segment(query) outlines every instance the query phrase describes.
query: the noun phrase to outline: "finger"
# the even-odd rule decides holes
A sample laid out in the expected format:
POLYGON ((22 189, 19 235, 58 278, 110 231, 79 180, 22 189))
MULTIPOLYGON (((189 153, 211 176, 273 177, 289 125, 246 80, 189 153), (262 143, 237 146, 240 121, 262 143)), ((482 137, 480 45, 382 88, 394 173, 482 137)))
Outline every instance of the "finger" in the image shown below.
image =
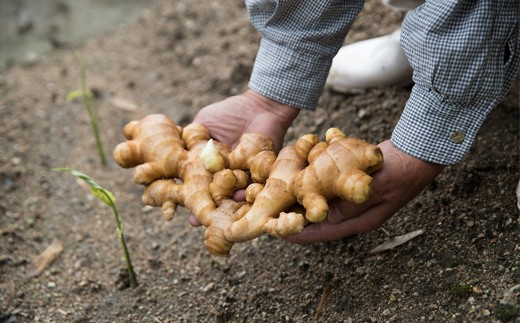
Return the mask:
MULTIPOLYGON (((233 196, 233 200, 237 201, 238 202, 245 201, 245 190, 238 190, 240 191, 236 191, 233 196)), ((202 224, 196 217, 196 216, 190 213, 188 218, 188 222, 193 226, 201 226, 202 224)))
POLYGON ((244 201, 246 200, 245 195, 245 190, 238 190, 240 191, 236 191, 233 195, 233 200, 237 201, 238 202, 244 201))
POLYGON ((188 222, 193 226, 197 227, 202 225, 202 224, 194 215, 190 213, 188 218, 188 222))
POLYGON ((374 230, 382 226, 397 210, 394 208, 389 208, 388 205, 383 204, 370 208, 360 215, 356 217, 348 219, 340 223, 335 224, 327 220, 319 223, 309 225, 300 233, 296 235, 286 237, 287 240, 291 242, 300 244, 338 240, 349 236, 374 230))
POLYGON ((340 199, 336 199, 330 203, 330 207, 328 217, 327 217, 330 222, 336 224, 342 222, 347 219, 356 217, 357 216, 366 210, 371 207, 371 203, 367 202, 360 205, 356 205, 348 201, 340 199))

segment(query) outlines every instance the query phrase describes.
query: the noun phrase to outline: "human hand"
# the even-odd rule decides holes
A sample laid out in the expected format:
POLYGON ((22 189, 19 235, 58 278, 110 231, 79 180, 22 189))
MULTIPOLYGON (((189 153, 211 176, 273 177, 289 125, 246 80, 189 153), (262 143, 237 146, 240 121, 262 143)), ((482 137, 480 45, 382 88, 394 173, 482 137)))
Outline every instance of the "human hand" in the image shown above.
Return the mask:
POLYGON ((201 109, 192 122, 200 123, 207 127, 212 138, 216 140, 227 144, 231 146, 238 144, 240 137, 245 133, 262 133, 272 138, 274 142, 276 151, 279 151, 282 147, 286 131, 298 114, 300 110, 280 103, 263 96, 251 90, 247 90, 243 94, 231 97, 219 102, 212 104, 201 109))
POLYGON ((328 218, 323 222, 310 224, 300 233, 296 235, 285 237, 288 241, 301 244, 306 243, 338 240, 356 234, 371 231, 380 227, 400 209, 419 194, 443 169, 444 165, 433 164, 419 160, 397 149, 388 139, 379 145, 385 159, 383 167, 372 175, 374 182, 374 191, 368 201, 358 206, 343 200, 337 200, 331 203, 328 218))
MULTIPOLYGON (((285 134, 292 122, 297 116, 300 110, 277 102, 263 96, 251 90, 247 90, 243 94, 231 97, 219 102, 212 104, 201 109, 193 120, 194 123, 200 123, 207 127, 211 138, 231 146, 232 147, 239 143, 240 137, 245 133, 261 133, 272 138, 277 152, 282 148, 285 134)), ((189 214, 189 223, 199 227, 200 223, 193 214, 189 214)), ((233 197, 238 200, 244 199, 242 190, 233 197)))

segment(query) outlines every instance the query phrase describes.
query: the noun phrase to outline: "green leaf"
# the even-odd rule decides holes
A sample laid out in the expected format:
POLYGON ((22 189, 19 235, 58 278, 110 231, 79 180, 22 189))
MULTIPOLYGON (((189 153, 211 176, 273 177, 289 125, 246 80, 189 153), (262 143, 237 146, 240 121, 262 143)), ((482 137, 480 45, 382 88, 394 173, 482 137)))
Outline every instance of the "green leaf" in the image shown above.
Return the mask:
POLYGON ((68 93, 66 97, 67 102, 71 102, 72 101, 78 97, 82 97, 83 96, 83 92, 80 90, 76 90, 68 93))
POLYGON ((92 195, 102 201, 109 206, 115 205, 115 198, 111 192, 103 188, 92 179, 92 178, 85 174, 69 167, 64 168, 53 168, 53 170, 58 171, 64 171, 69 173, 76 177, 80 178, 89 184, 92 195))
POLYGON ((89 188, 91 189, 91 193, 97 198, 102 201, 109 206, 113 205, 115 201, 115 199, 111 192, 108 191, 102 188, 96 188, 92 186, 89 188))

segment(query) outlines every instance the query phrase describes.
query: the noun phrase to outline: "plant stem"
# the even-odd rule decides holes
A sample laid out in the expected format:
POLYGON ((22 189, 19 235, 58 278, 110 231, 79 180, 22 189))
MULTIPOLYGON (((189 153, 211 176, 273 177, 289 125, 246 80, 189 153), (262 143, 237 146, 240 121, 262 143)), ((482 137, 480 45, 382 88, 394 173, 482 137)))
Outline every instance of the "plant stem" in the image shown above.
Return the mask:
POLYGON ((92 194, 97 198, 107 205, 111 207, 115 220, 117 229, 117 233, 122 247, 130 281, 130 286, 134 289, 137 285, 137 281, 136 277, 131 261, 127 246, 125 240, 123 232, 123 228, 121 223, 119 217, 117 209, 115 205, 115 198, 111 192, 105 189, 95 182, 92 178, 85 174, 68 167, 64 168, 53 168, 53 170, 60 171, 65 171, 83 180, 89 184, 92 194))
POLYGON ((88 112, 93 130, 96 142, 97 149, 101 160, 102 165, 106 165, 107 163, 106 158, 100 136, 99 129, 97 122, 97 118, 95 115, 95 113, 90 94, 88 99, 84 102, 86 102, 88 112))
POLYGON ((77 57, 81 66, 81 91, 83 100, 88 113, 94 134, 96 142, 97 149, 103 166, 107 165, 106 157, 103 148, 99 131, 97 120, 97 116, 92 93, 87 89, 86 82, 87 75, 86 66, 84 62, 78 54, 77 57))
MULTIPOLYGON (((112 208, 117 227, 117 233, 120 240, 121 245, 123 249, 124 257, 126 264, 129 276, 130 282, 130 286, 133 288, 137 287, 137 282, 135 272, 134 272, 129 253, 126 244, 121 223, 120 222, 117 210, 113 202, 110 206, 112 208)), ((110 199, 108 195, 106 196, 110 199)))

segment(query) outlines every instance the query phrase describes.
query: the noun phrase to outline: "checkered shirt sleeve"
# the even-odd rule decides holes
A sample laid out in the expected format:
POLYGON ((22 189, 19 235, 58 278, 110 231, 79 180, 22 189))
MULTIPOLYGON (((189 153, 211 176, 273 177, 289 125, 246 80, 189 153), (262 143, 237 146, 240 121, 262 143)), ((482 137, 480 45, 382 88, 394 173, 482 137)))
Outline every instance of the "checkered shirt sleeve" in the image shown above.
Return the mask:
POLYGON ((352 23, 363 6, 363 0, 300 0, 296 1, 292 0, 245 0, 252 24, 263 34, 248 87, 263 95, 277 101, 294 107, 306 109, 314 109, 322 92, 333 58, 341 46, 352 23))
POLYGON ((488 114, 498 103, 509 90, 518 71, 520 58, 520 42, 519 25, 520 9, 518 0, 501 1, 493 0, 471 0, 449 1, 432 0, 419 7, 407 16, 402 27, 401 44, 414 70, 414 87, 400 119, 393 132, 391 140, 399 149, 422 160, 445 165, 455 164, 460 161, 469 150, 479 128, 488 114))
MULTIPOLYGON (((401 43, 414 70, 414 88, 390 140, 401 150, 417 158, 434 163, 449 165, 459 162, 468 151, 480 126, 488 114, 508 91, 518 71, 520 56, 519 22, 520 12, 518 0, 431 0, 411 12, 403 22, 401 43)), ((332 61, 352 23, 362 7, 364 1, 320 1, 306 0, 292 1, 246 0, 252 23, 263 35, 249 85, 254 90, 265 96, 293 107, 315 109, 332 61)))

